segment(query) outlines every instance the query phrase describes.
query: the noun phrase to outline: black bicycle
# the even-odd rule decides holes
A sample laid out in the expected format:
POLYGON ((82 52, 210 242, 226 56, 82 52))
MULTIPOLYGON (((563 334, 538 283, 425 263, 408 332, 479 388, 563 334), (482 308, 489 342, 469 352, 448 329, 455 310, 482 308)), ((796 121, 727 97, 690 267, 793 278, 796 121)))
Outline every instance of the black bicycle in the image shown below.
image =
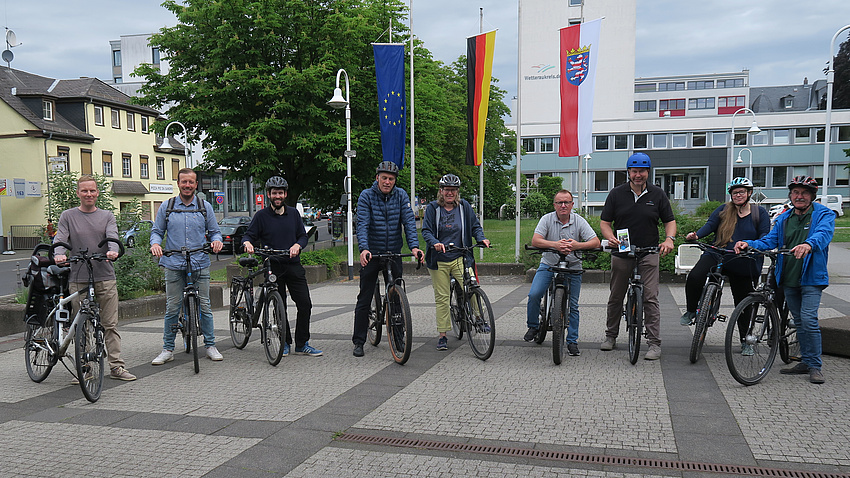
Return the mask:
POLYGON ((567 347, 566 339, 570 313, 570 297, 571 293, 569 275, 583 275, 583 270, 569 270, 568 257, 572 255, 580 260, 586 259, 593 260, 596 255, 587 251, 572 251, 564 255, 558 249, 544 248, 537 248, 526 244, 525 249, 530 251, 534 254, 540 254, 547 252, 557 254, 559 258, 557 265, 549 268, 554 274, 550 282, 547 293, 541 298, 538 331, 534 338, 535 343, 543 344, 548 331, 552 331, 553 343, 553 362, 557 365, 561 364, 565 356, 567 347))
MULTIPOLYGON (((728 322, 725 341, 725 354, 727 366, 734 379, 745 386, 754 385, 764 378, 770 370, 780 347, 780 324, 779 311, 776 304, 776 292, 771 280, 760 282, 758 287, 740 302, 735 308, 728 322), (737 345, 741 345, 739 351, 737 345)), ((791 254, 790 249, 781 249, 774 251, 762 251, 750 248, 741 254, 759 254, 765 256, 771 261, 767 273, 769 278, 774 275, 776 261, 778 256, 784 254, 791 254)))
POLYGON ((464 332, 475 356, 483 361, 489 359, 493 352, 495 344, 495 322, 490 301, 480 286, 472 270, 467 254, 476 248, 487 247, 483 242, 472 246, 460 247, 451 243, 446 246, 446 251, 459 251, 463 253, 463 279, 462 284, 453 277, 450 278, 450 308, 452 329, 458 339, 462 339, 464 332))
POLYGON ((797 337, 796 325, 785 300, 784 292, 781 287, 776 286, 775 280, 775 276, 771 276, 768 279, 774 282, 770 282, 775 292, 774 300, 780 320, 780 333, 779 354, 782 361, 786 364, 796 361, 801 361, 800 346, 797 337))
POLYGON ((696 363, 699 359, 709 327, 713 326, 715 321, 725 322, 727 317, 718 314, 720 305, 725 278, 722 273, 723 269, 723 258, 725 254, 734 252, 705 243, 697 242, 692 244, 704 251, 718 254, 720 260, 709 272, 697 307, 695 323, 689 357, 690 363, 696 363))
POLYGON ((276 366, 281 360, 289 328, 284 299, 277 285, 277 277, 272 273, 270 259, 277 257, 289 257, 289 250, 256 249, 254 253, 262 258, 262 267, 256 257, 241 257, 238 263, 249 270, 244 277, 234 277, 231 282, 229 323, 231 338, 236 348, 242 349, 247 345, 254 327, 260 327, 261 338, 267 359, 271 365, 276 366), (254 301, 254 279, 263 276, 263 281, 259 286, 259 296, 254 301))
POLYGON ((206 243, 200 247, 191 249, 185 246, 175 250, 163 250, 163 255, 168 256, 175 254, 182 255, 186 263, 186 285, 183 291, 183 298, 177 323, 172 326, 172 331, 180 331, 184 340, 185 353, 193 353, 194 372, 199 374, 199 355, 197 338, 201 334, 200 327, 200 297, 199 290, 195 282, 198 271, 191 259, 191 255, 196 252, 211 253, 210 244, 206 243))
MULTIPOLYGON (((625 306, 623 312, 623 317, 628 333, 628 350, 630 363, 634 365, 638 359, 641 344, 641 340, 644 335, 644 286, 639 269, 640 260, 648 255, 659 253, 660 249, 658 246, 640 247, 632 245, 628 254, 633 260, 633 269, 629 279, 625 306)), ((620 249, 616 246, 609 247, 615 251, 620 249)))
MULTIPOLYGON (((386 324, 391 353, 395 362, 402 365, 409 359, 412 345, 412 319, 403 278, 394 276, 392 269, 392 262, 398 258, 413 257, 413 254, 387 253, 369 255, 369 260, 379 260, 387 290, 382 297, 380 290, 380 277, 376 284, 373 301, 370 311, 367 338, 371 345, 376 346, 380 343, 382 332, 382 322, 386 324)), ((421 262, 417 259, 417 269, 421 268, 421 262)))

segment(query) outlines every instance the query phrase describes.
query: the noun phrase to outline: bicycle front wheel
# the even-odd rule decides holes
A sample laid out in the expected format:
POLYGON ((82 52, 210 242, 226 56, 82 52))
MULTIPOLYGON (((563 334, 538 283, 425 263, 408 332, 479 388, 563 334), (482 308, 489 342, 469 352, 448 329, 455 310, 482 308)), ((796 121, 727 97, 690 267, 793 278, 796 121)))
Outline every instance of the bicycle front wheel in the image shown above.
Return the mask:
POLYGON ((75 357, 77 378, 85 398, 91 402, 95 402, 99 399, 102 388, 104 369, 104 360, 106 352, 103 337, 104 331, 101 325, 95 321, 91 315, 84 314, 76 328, 75 343, 75 357))
POLYGON ((485 293, 479 288, 473 288, 470 294, 470 308, 471 314, 467 321, 466 328, 468 341, 475 356, 481 360, 486 360, 491 356, 494 349, 495 341, 495 325, 494 318, 490 302, 485 293))
POLYGON ((640 352, 641 340, 643 333, 643 299, 642 290, 637 287, 630 287, 628 295, 626 310, 626 318, 628 333, 628 350, 630 363, 634 365, 637 361, 640 352))
POLYGON ((242 280, 235 278, 231 281, 230 298, 229 323, 231 339, 234 345, 237 349, 243 349, 249 341, 252 330, 251 318, 248 309, 248 297, 242 280))
POLYGON ((451 277, 450 284, 450 296, 449 300, 452 331, 458 340, 462 339, 464 333, 465 319, 463 315, 463 293, 460 285, 457 280, 451 277))
POLYGON ((377 281, 369 314, 369 325, 367 331, 367 340, 371 345, 376 346, 380 344, 382 332, 382 322, 383 316, 381 308, 380 280, 377 281))
POLYGON ((556 365, 560 365, 564 359, 566 347, 566 302, 567 300, 564 288, 557 287, 554 294, 551 322, 552 326, 553 354, 553 361, 556 365))
POLYGON ((539 345, 545 341, 550 322, 551 311, 550 310, 550 298, 549 296, 552 291, 551 288, 544 293, 540 301, 540 308, 538 320, 538 332, 534 338, 534 342, 539 345))
POLYGON ((186 301, 186 324, 185 324, 187 331, 187 352, 190 347, 193 354, 194 373, 199 373, 199 356, 198 345, 199 323, 199 299, 196 297, 189 297, 186 301))
POLYGON ((797 338, 796 325, 785 301, 783 300, 777 310, 780 322, 780 331, 781 337, 779 345, 779 353, 782 360, 785 364, 795 361, 801 361, 800 347, 797 338))
POLYGON ((398 286, 394 285, 387 290, 387 309, 385 313, 387 329, 387 335, 390 345, 391 354, 396 363, 403 365, 409 359, 412 343, 412 323, 409 305, 406 295, 398 286))
POLYGON ((51 356, 49 346, 55 350, 58 344, 58 331, 52 315, 48 314, 43 325, 28 324, 25 337, 25 348, 26 369, 28 374, 32 381, 38 383, 46 379, 55 364, 55 358, 51 356))
POLYGON ((715 319, 718 308, 721 295, 721 290, 717 283, 710 282, 705 287, 698 307, 689 358, 691 363, 695 363, 699 360, 709 324, 715 319))
POLYGON ((737 305, 732 314, 727 327, 725 342, 725 353, 727 366, 734 379, 745 386, 754 385, 764 378, 770 370, 778 350, 779 334, 779 320, 774 306, 766 301, 761 295, 755 294, 748 296, 737 305))
POLYGON ((280 362, 283 352, 283 344, 285 341, 285 328, 287 324, 287 320, 284 301, 279 292, 275 290, 270 293, 264 307, 262 323, 262 339, 266 356, 270 364, 275 366, 280 362))

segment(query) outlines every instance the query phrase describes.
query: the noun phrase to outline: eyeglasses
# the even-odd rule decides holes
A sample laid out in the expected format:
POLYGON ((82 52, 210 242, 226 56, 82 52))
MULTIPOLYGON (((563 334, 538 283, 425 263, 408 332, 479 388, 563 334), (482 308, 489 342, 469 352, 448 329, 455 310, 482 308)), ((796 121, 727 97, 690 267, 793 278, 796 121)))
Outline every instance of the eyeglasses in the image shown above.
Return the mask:
POLYGON ((556 206, 567 207, 572 204, 575 202, 573 201, 563 201, 559 202, 554 202, 555 207, 556 206))
POLYGON ((730 193, 731 196, 744 196, 748 193, 747 192, 746 190, 743 190, 739 191, 735 191, 730 193))

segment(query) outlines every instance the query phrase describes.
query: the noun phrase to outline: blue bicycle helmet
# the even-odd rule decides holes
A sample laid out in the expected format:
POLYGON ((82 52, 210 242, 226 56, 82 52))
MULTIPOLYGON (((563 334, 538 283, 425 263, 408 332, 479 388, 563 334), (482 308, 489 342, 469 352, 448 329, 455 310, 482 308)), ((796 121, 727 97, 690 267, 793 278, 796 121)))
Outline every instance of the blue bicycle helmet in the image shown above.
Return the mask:
POLYGON ((635 167, 638 168, 652 168, 650 157, 644 153, 639 152, 631 155, 628 159, 626 165, 627 169, 635 167))

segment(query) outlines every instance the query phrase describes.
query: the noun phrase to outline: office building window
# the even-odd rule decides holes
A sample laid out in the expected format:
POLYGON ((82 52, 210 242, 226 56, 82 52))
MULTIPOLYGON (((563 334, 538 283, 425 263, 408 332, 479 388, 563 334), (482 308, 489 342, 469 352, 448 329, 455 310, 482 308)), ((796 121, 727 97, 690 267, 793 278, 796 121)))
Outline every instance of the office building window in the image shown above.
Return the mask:
POLYGON ((135 114, 132 112, 128 111, 127 114, 127 127, 128 131, 135 131, 135 114))
POLYGON ((113 50, 112 54, 113 58, 113 65, 114 67, 118 67, 122 66, 121 55, 121 51, 119 50, 113 50))
POLYGON ((112 152, 102 152, 102 165, 103 175, 109 177, 113 176, 112 163, 112 152))
POLYGON ((628 149, 628 135, 614 135, 614 150, 623 150, 628 149))
POLYGON ((633 137, 634 149, 647 149, 648 145, 648 139, 647 134, 635 134, 633 137))
POLYGON ((143 180, 149 178, 149 173, 148 156, 144 155, 140 155, 140 176, 143 180))
POLYGON ((122 177, 131 177, 132 175, 131 155, 127 153, 122 153, 122 177))
POLYGON ((719 80, 717 82, 717 88, 723 88, 744 87, 744 81, 741 77, 737 79, 733 79, 719 80))
POLYGON ((733 177, 746 177, 747 175, 747 168, 743 167, 734 167, 733 170, 733 177))
POLYGON ((778 187, 782 188, 787 187, 787 167, 777 166, 772 168, 772 187, 778 187))
POLYGON ((710 80, 708 81, 689 81, 687 84, 688 90, 710 89, 714 89, 714 81, 710 80))
POLYGON ((783 99, 785 109, 789 109, 793 108, 793 97, 787 97, 783 99))
POLYGON ((116 77, 114 77, 113 80, 115 84, 122 84, 123 82, 123 81, 122 77, 118 76, 116 77))
POLYGON ((753 145, 768 145, 768 132, 763 130, 763 131, 751 136, 753 145))
POLYGON ((845 142, 850 141, 850 126, 840 126, 837 128, 838 132, 838 141, 845 142))
POLYGON ((157 66, 160 62, 160 51, 158 47, 154 47, 153 49, 152 47, 152 63, 157 66))
POLYGON ((816 143, 823 143, 824 141, 824 133, 825 129, 823 128, 817 128, 816 131, 815 139, 816 143))
POLYGON ((43 104, 43 120, 53 121, 54 119, 53 112, 54 108, 54 104, 52 100, 43 100, 42 104, 43 104))
POLYGON ((609 150, 609 138, 606 134, 602 136, 595 136, 595 150, 609 150))
POLYGON ((634 93, 649 92, 655 92, 657 87, 655 83, 638 83, 640 84, 635 84, 634 89, 634 93))
POLYGON ((820 186, 824 184, 823 179, 823 166, 821 165, 819 166, 814 166, 814 172, 812 175, 820 186))
POLYGON ((162 157, 156 157, 156 175, 158 180, 165 180, 165 159, 162 157))
POLYGON ((523 138, 522 143, 522 147, 525 151, 527 153, 533 153, 536 151, 535 144, 535 138, 523 138))
POLYGON ((120 110, 113 108, 111 108, 111 118, 112 128, 119 129, 120 129, 120 110))
POLYGON ((94 106, 94 121, 95 125, 102 126, 104 125, 103 112, 103 107, 101 106, 94 106))
POLYGON ((593 179, 594 191, 609 191, 608 180, 608 171, 593 171, 591 172, 593 179))
POLYGON ((727 134, 724 132, 711 132, 712 144, 713 147, 727 147, 727 134))
POLYGON ((785 145, 789 144, 789 130, 773 130, 773 145, 785 145))
POLYGON ((850 170, 842 166, 837 167, 831 166, 833 174, 831 176, 835 178, 835 186, 846 186, 850 185, 850 170))
POLYGON ((705 98, 693 98, 689 99, 689 104, 688 108, 692 110, 701 109, 714 109, 715 105, 715 98, 711 97, 707 97, 705 98))
POLYGON ((141 132, 145 134, 149 134, 149 119, 147 116, 143 115, 141 117, 141 132))
POLYGON ((692 147, 707 147, 707 135, 704 131, 700 133, 693 133, 692 138, 692 147))
POLYGON ((687 133, 673 133, 672 136, 672 148, 687 148, 687 133))
POLYGON ((755 187, 766 187, 766 167, 752 167, 752 177, 751 179, 755 187))
POLYGON ((634 101, 634 112, 639 112, 656 111, 656 100, 649 100, 645 101, 634 101))
POLYGON ((745 107, 745 96, 734 96, 732 97, 718 97, 718 107, 745 107))
POLYGON ((794 144, 807 144, 811 142, 811 133, 810 128, 795 128, 795 137, 794 144))
POLYGON ((685 99, 669 99, 667 100, 659 100, 659 110, 663 111, 664 110, 685 110, 685 99))
POLYGON ((747 138, 748 134, 746 133, 736 132, 734 138, 734 145, 739 146, 746 146, 747 144, 747 138))
POLYGON ((685 82, 669 82, 665 83, 658 83, 658 91, 681 91, 685 90, 685 82))
POLYGON ((540 139, 540 152, 554 152, 554 137, 545 137, 540 139))
POLYGON ((627 181, 627 175, 626 171, 622 170, 615 170, 614 173, 614 182, 613 186, 615 186, 626 183, 627 181))
POLYGON ((583 0, 569 0, 569 5, 572 6, 580 6, 583 4, 583 0))
POLYGON ((652 149, 665 149, 667 146, 667 134, 652 134, 652 149))

